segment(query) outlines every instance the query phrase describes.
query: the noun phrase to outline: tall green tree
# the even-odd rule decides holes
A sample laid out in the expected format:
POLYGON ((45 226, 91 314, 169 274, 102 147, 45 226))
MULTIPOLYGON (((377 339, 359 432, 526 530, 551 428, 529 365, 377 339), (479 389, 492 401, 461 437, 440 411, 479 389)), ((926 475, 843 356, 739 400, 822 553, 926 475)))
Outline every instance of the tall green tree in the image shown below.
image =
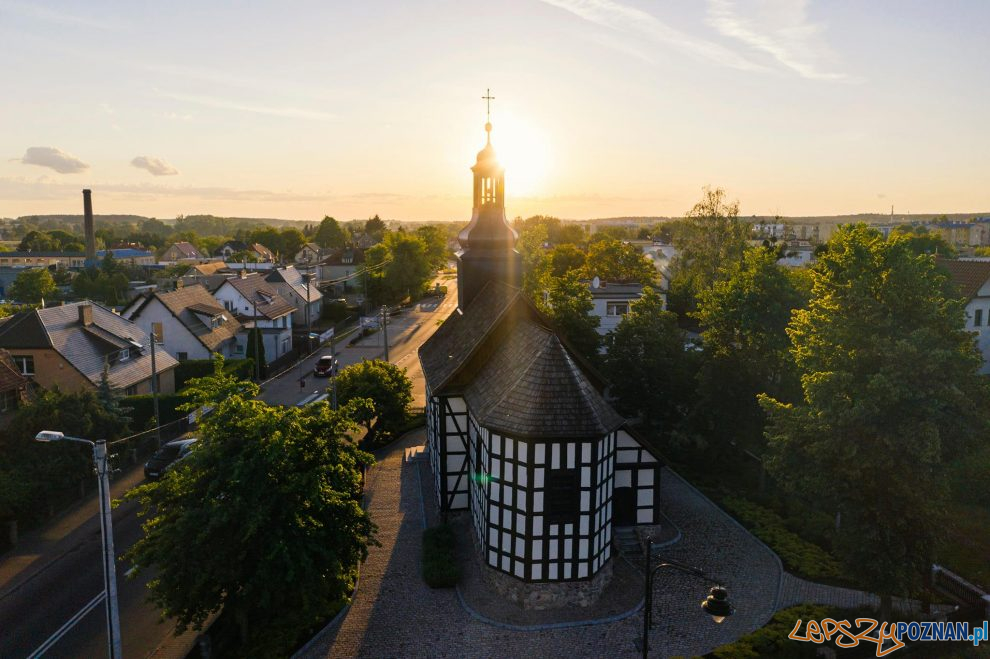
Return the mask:
POLYGON ((572 271, 559 278, 548 278, 546 294, 536 299, 537 306, 552 320, 554 326, 573 347, 586 359, 592 362, 597 362, 601 338, 597 331, 601 319, 591 313, 593 309, 593 299, 588 285, 580 280, 576 272, 572 271))
POLYGON ((263 375, 267 366, 267 362, 265 352, 264 337, 259 328, 255 327, 248 332, 245 356, 254 361, 257 371, 263 375))
POLYGON ((553 277, 561 277, 571 270, 582 271, 587 259, 585 252, 583 251, 574 244, 568 243, 564 243, 553 248, 547 255, 547 259, 549 263, 549 274, 553 277))
POLYGON ((417 228, 415 234, 424 244, 427 260, 432 270, 438 270, 446 267, 450 256, 450 251, 447 245, 447 231, 444 227, 436 225, 428 225, 417 228))
POLYGON ((342 248, 347 244, 348 236, 346 229, 341 226, 333 217, 325 216, 318 228, 314 237, 314 242, 324 248, 342 248))
POLYGON ((636 282, 646 285, 653 283, 657 276, 657 271, 636 246, 613 239, 606 238, 590 243, 584 270, 584 276, 589 279, 596 276, 606 282, 636 282))
POLYGON ((739 218, 739 201, 728 202, 724 189, 705 187, 702 199, 687 213, 683 223, 678 225, 672 236, 679 253, 672 264, 669 300, 671 309, 681 314, 695 310, 697 297, 701 292, 710 288, 717 281, 724 280, 741 264, 750 234, 749 224, 739 218))
POLYGON ((772 454, 770 469, 788 490, 842 516, 837 546, 852 576, 882 596, 883 614, 889 615, 891 595, 911 593, 938 554, 946 492, 944 473, 946 459, 961 453, 986 427, 986 390, 975 374, 981 362, 971 334, 965 331, 962 302, 944 297, 944 277, 935 269, 933 256, 916 255, 903 241, 885 242, 877 231, 862 225, 841 228, 814 266, 812 295, 808 308, 796 311, 788 329, 794 357, 801 374, 802 401, 790 405, 767 396, 760 399, 770 418, 767 432, 772 454))
POLYGON ((618 326, 606 339, 608 349, 604 358, 604 371, 611 383, 610 391, 617 397, 619 410, 630 416, 642 415, 647 424, 667 437, 677 429, 684 417, 689 413, 694 401, 694 352, 685 352, 685 334, 678 326, 676 314, 664 310, 664 300, 658 292, 647 286, 640 299, 634 302, 618 326))
POLYGON ((701 292, 698 298, 698 309, 694 316, 700 323, 704 345, 698 377, 698 407, 703 413, 695 415, 696 430, 707 436, 716 454, 730 459, 735 457, 725 451, 725 443, 730 441, 756 451, 763 451, 765 416, 757 401, 758 394, 768 394, 783 401, 792 402, 800 397, 800 382, 790 349, 791 343, 786 331, 793 311, 806 305, 811 292, 802 275, 777 265, 775 249, 755 248, 746 252, 742 266, 726 280, 715 282, 711 288, 701 292))
POLYGON ((218 655, 252 657, 286 656, 346 598, 352 587, 355 568, 367 555, 367 546, 374 541, 375 527, 360 504, 362 489, 361 467, 374 461, 346 438, 352 426, 349 406, 336 413, 325 402, 303 408, 273 406, 235 394, 224 400, 201 424, 196 449, 163 478, 130 491, 125 498, 141 502, 145 535, 127 551, 126 560, 140 570, 155 570, 155 576, 149 584, 152 599, 176 624, 177 630, 200 629, 210 614, 222 610, 217 626, 237 630, 235 647, 218 648, 218 655))
POLYGON ((404 369, 383 360, 364 361, 343 368, 336 380, 338 400, 345 404, 355 401, 371 401, 371 406, 363 405, 355 408, 355 420, 364 426, 367 431, 365 441, 367 445, 373 446, 383 439, 393 436, 404 425, 412 399, 412 383, 404 369))
POLYGON ((291 261, 307 241, 302 232, 298 228, 292 227, 287 227, 280 232, 278 250, 282 259, 287 261, 291 261))
POLYGON ((47 268, 33 268, 20 272, 10 286, 8 293, 9 298, 18 302, 34 304, 40 303, 44 299, 51 300, 56 292, 57 288, 53 277, 47 268))
POLYGON ((376 215, 365 222, 364 232, 378 242, 383 239, 387 229, 385 222, 376 214, 376 215))

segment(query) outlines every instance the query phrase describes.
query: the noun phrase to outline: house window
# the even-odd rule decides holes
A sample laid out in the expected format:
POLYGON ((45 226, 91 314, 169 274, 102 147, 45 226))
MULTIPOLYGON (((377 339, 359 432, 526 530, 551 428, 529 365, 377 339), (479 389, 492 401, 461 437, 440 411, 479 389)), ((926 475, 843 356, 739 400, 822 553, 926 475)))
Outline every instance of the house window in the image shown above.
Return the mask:
POLYGON ((286 338, 285 337, 282 341, 282 348, 283 354, 289 350, 290 343, 290 339, 286 338))
POLYGON ((129 349, 124 348, 119 351, 118 360, 122 362, 122 361, 126 361, 129 357, 129 349))
POLYGON ((557 469, 548 471, 547 475, 545 499, 546 515, 549 523, 569 523, 576 522, 580 513, 580 492, 579 471, 575 469, 557 469))
POLYGON ((982 326, 982 313, 983 313, 982 309, 976 309, 974 312, 974 327, 982 326))
POLYGON ((221 323, 221 321, 220 317, 216 316, 215 316, 211 318, 211 329, 215 329, 219 327, 221 323))
POLYGON ((235 344, 234 349, 235 354, 243 354, 244 350, 244 349, 243 345, 239 344, 235 344))
POLYGON ((235 310, 233 301, 227 300, 226 299, 223 303, 225 308, 229 311, 233 312, 235 310))
POLYGON ((35 371, 34 368, 34 361, 33 356, 23 356, 13 355, 12 358, 15 364, 16 364, 22 375, 34 375, 35 371))
POLYGON ((188 353, 186 352, 177 352, 177 358, 179 361, 183 361, 188 360, 188 353))
POLYGON ((137 394, 137 385, 132 385, 125 388, 125 396, 132 396, 137 394))
POLYGON ((629 312, 629 303, 625 301, 620 302, 608 302, 606 308, 606 316, 622 316, 629 312))
POLYGON ((0 393, 0 413, 9 412, 15 410, 18 404, 19 395, 17 390, 10 390, 0 393))

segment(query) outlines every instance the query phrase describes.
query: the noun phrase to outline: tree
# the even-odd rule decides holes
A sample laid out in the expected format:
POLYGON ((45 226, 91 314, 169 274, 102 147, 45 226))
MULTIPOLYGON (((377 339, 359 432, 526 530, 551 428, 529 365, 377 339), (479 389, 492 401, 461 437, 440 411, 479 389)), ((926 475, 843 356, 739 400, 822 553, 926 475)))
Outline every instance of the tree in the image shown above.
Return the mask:
POLYGON ((264 337, 258 327, 253 327, 249 332, 247 338, 246 358, 253 360, 256 366, 257 372, 264 374, 267 364, 265 352, 264 337))
POLYGON ((34 304, 40 303, 44 299, 52 299, 57 289, 55 281, 47 268, 34 268, 20 272, 10 286, 8 294, 11 299, 18 302, 34 304))
POLYGON ((597 331, 600 319, 591 313, 593 309, 593 299, 588 285, 580 281, 576 273, 572 271, 559 278, 549 278, 546 300, 541 295, 536 304, 550 319, 555 327, 578 353, 586 359, 593 362, 597 361, 601 338, 597 331))
POLYGON ((426 225, 416 229, 415 235, 420 238, 424 244, 427 260, 432 270, 438 270, 446 267, 449 257, 449 250, 447 246, 447 232, 444 227, 436 225, 426 225))
POLYGON ((611 391, 618 399, 619 410, 630 416, 641 414, 647 424, 668 435, 678 426, 693 404, 694 353, 684 351, 684 332, 678 327, 676 314, 664 310, 664 301, 660 294, 648 286, 640 299, 634 302, 618 326, 607 338, 608 350, 604 358, 604 371, 611 383, 611 391))
POLYGON ((364 232, 375 240, 380 241, 382 240, 387 230, 387 227, 384 221, 376 214, 376 215, 365 222, 364 232))
POLYGON ((18 247, 18 251, 42 252, 51 251, 58 251, 58 245, 47 233, 39 231, 31 231, 24 236, 18 247))
POLYGON ((196 449, 161 479, 130 491, 125 498, 141 502, 145 535, 127 551, 125 559, 140 570, 154 569, 157 575, 149 584, 152 599, 176 624, 177 631, 201 629, 209 614, 223 610, 217 627, 236 630, 237 647, 217 649, 218 655, 254 657, 287 656, 350 593, 357 564, 367 556, 367 546, 374 542, 375 527, 360 503, 362 491, 361 467, 374 461, 345 437, 352 426, 350 406, 335 412, 325 402, 303 408, 272 406, 236 394, 223 401, 201 424, 196 449))
POLYGON ((584 252, 575 245, 570 243, 566 243, 554 247, 547 255, 547 259, 549 263, 549 272, 552 277, 561 277, 572 270, 577 271, 581 271, 585 264, 586 260, 586 256, 584 252))
POLYGON ((648 285, 655 281, 657 272, 653 265, 648 261, 643 253, 635 246, 612 239, 607 238, 590 244, 584 270, 584 276, 589 279, 598 276, 602 281, 621 282, 636 282, 648 285))
POLYGON ((365 445, 372 446, 384 439, 392 436, 401 429, 407 418, 408 408, 412 401, 412 383, 406 374, 406 370, 388 362, 380 360, 365 361, 345 367, 336 378, 338 400, 345 404, 361 400, 371 400, 371 405, 356 409, 355 420, 366 428, 365 445))
POLYGON ((699 292, 709 288, 717 281, 726 279, 741 262, 750 232, 748 224, 738 218, 739 208, 738 202, 727 202, 724 189, 705 187, 703 197, 687 214, 684 222, 673 235, 675 247, 680 251, 671 266, 670 307, 679 312, 693 311, 699 292))
POLYGON ((293 227, 289 227, 282 230, 279 237, 279 250, 283 259, 291 261, 307 242, 305 237, 299 229, 293 227))
POLYGON ((184 399, 183 403, 176 408, 180 411, 191 412, 209 407, 215 407, 225 400, 234 396, 242 396, 248 398, 254 398, 259 393, 260 389, 257 384, 249 381, 241 380, 224 370, 225 358, 219 353, 214 353, 213 360, 214 370, 212 375, 188 380, 181 393, 184 399))
POLYGON ((986 391, 976 374, 981 361, 971 335, 965 331, 963 303, 943 296, 944 276, 935 269, 933 256, 917 255, 902 241, 885 242, 878 232, 861 224, 840 229, 814 267, 812 297, 807 308, 796 311, 788 328, 793 354, 801 374, 802 400, 793 406, 764 395, 760 400, 770 418, 767 431, 772 456, 768 467, 787 490, 843 515, 836 545, 851 574, 882 597, 882 615, 890 615, 891 595, 911 593, 936 556, 946 493, 943 476, 945 460, 959 454, 985 429, 986 391))
POLYGON ((390 303, 396 303, 408 298, 417 299, 425 290, 433 273, 424 242, 418 236, 399 231, 386 234, 384 242, 392 261, 385 267, 385 285, 390 303))
POLYGON ((324 248, 342 248, 347 244, 348 236, 348 232, 333 218, 329 216, 325 216, 321 222, 317 231, 314 237, 314 242, 324 248))
POLYGON ((927 227, 921 226, 902 225, 896 227, 891 231, 889 240, 897 240, 904 241, 907 247, 916 254, 936 254, 952 259, 956 253, 955 249, 939 234, 930 232, 927 227))
POLYGON ((700 324, 704 343, 703 362, 698 374, 699 409, 705 411, 695 419, 704 426, 698 429, 710 439, 709 444, 719 448, 717 455, 734 458, 723 450, 727 441, 731 440, 754 451, 762 449, 765 418, 756 397, 764 393, 789 403, 800 397, 800 385, 793 359, 789 351, 791 345, 786 330, 793 311, 806 305, 810 293, 799 276, 776 264, 777 252, 766 248, 747 249, 743 264, 728 280, 715 282, 711 288, 700 293, 697 312, 693 314, 700 324))

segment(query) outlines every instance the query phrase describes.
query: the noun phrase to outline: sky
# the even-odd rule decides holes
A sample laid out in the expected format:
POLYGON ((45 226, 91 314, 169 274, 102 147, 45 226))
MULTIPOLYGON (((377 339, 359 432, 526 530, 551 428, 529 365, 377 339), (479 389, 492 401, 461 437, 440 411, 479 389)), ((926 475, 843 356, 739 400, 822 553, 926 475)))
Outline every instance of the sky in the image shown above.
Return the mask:
POLYGON ((990 3, 980 0, 833 0, 818 2, 795 0, 499 0, 208 2, 0 2, 0 217, 81 211, 81 188, 92 188, 96 214, 124 213, 167 218, 188 214, 318 220, 324 216, 462 222, 471 217, 471 164, 485 141, 485 91, 491 88, 492 141, 506 169, 507 216, 546 214, 568 219, 683 214, 700 198, 703 185, 723 187, 745 215, 822 215, 864 213, 980 212, 990 210, 988 176, 990 85, 990 3))

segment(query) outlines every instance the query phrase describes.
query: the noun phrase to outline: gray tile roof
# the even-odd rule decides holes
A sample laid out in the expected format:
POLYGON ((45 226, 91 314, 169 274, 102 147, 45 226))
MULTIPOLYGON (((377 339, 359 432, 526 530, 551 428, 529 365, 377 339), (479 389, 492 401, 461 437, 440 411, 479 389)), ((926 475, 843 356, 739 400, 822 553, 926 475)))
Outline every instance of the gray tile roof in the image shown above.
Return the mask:
POLYGON ((518 289, 496 282, 489 282, 465 313, 455 309, 438 329, 419 349, 419 356, 427 383, 433 393, 439 393, 456 373, 509 309, 521 299, 521 293, 518 289))
POLYGON ((624 420, 604 399, 595 384, 599 379, 586 364, 572 355, 542 315, 529 303, 517 288, 490 281, 463 313, 455 311, 420 349, 419 354, 425 377, 433 395, 463 394, 472 412, 483 426, 515 437, 572 439, 600 437, 623 425, 624 420))
MULTIPOLYGON (((109 377, 111 385, 116 388, 125 388, 150 378, 152 373, 148 335, 136 325, 96 303, 81 302, 23 312, 0 326, 0 347, 13 349, 34 347, 55 349, 76 369, 95 385, 100 384, 105 362, 110 364, 109 377), (80 322, 79 307, 88 303, 92 308, 92 325, 86 326, 80 322), (128 359, 120 360, 120 348, 130 347, 128 359), (134 343, 146 346, 140 350, 131 347, 134 343)), ((174 367, 179 363, 163 350, 156 353, 157 367, 159 373, 174 367)))
POLYGON ((625 420, 608 405, 552 331, 524 318, 515 322, 465 390, 465 399, 478 422, 485 427, 514 437, 533 438, 575 439, 601 437, 623 425, 625 420))
MULTIPOLYGON (((256 304, 257 314, 271 320, 290 314, 295 310, 294 306, 278 293, 276 289, 258 274, 253 273, 243 277, 232 277, 224 281, 223 285, 231 285, 251 304, 256 304)), ((254 312, 252 308, 252 316, 254 312)))
POLYGON ((316 302, 322 298, 322 294, 318 289, 316 283, 311 283, 307 294, 307 286, 302 272, 292 265, 281 268, 275 268, 264 278, 271 283, 283 283, 288 284, 296 295, 303 301, 316 302))
POLYGON ((145 301, 127 316, 131 318, 139 317, 149 300, 156 297, 207 350, 218 351, 222 344, 233 339, 240 328, 240 323, 200 284, 180 288, 169 292, 156 292, 147 297, 145 301), (205 322, 201 315, 211 317, 222 317, 220 324, 215 328, 205 322))

